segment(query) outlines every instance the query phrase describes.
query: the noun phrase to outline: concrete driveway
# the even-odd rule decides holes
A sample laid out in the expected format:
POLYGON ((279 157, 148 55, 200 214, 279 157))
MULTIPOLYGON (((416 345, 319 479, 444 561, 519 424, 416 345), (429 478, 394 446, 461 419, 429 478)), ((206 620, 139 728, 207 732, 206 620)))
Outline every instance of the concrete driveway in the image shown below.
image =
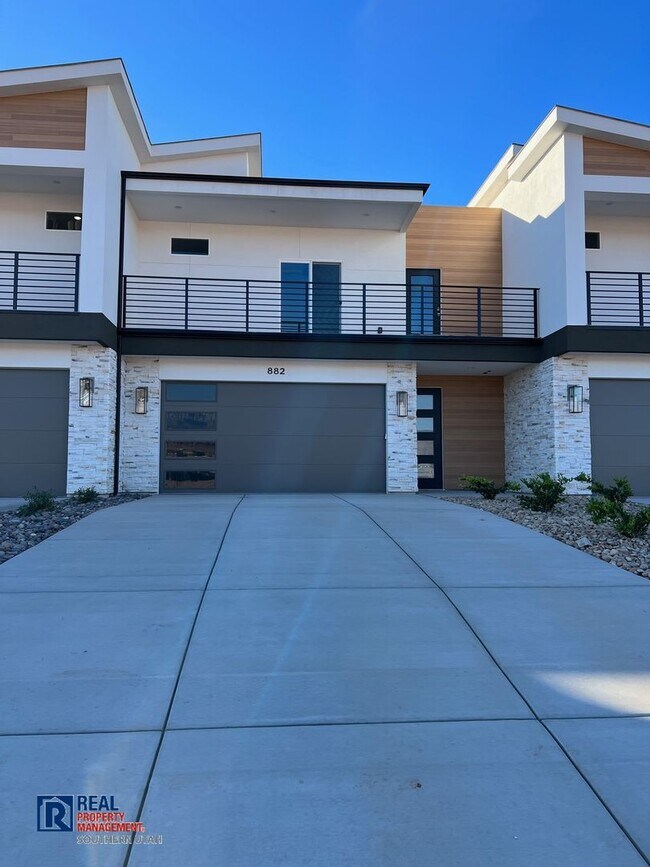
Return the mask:
POLYGON ((228 496, 157 497, 98 512, 1 567, 0 761, 3 803, 0 859, 17 867, 92 865, 235 867, 379 865, 623 867, 644 864, 650 848, 650 583, 496 516, 422 495, 228 496), (110 835, 79 836, 73 832, 36 832, 37 795, 111 794, 127 822, 142 818, 147 834, 130 848, 110 835))

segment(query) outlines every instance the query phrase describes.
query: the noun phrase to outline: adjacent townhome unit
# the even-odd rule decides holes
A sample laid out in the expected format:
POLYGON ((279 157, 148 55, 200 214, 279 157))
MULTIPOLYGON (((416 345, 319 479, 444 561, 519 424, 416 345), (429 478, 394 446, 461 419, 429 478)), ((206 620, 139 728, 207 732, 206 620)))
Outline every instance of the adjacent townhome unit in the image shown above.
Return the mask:
POLYGON ((89 485, 101 492, 406 492, 426 488, 458 488, 463 473, 513 479, 537 471, 629 476, 638 493, 650 493, 650 129, 641 125, 556 107, 525 145, 511 147, 466 208, 422 204, 428 184, 262 177, 259 133, 152 145, 120 59, 0 72, 0 496, 19 496, 35 486, 61 494, 89 485))

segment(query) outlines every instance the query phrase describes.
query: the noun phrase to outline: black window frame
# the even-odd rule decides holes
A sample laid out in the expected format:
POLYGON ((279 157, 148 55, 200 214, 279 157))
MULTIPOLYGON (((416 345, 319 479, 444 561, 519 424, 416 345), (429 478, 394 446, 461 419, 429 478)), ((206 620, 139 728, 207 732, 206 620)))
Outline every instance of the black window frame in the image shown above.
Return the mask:
MULTIPOLYGON (((81 211, 64 212, 58 211, 51 211, 47 210, 45 216, 45 227, 46 231, 81 231, 82 228, 83 216, 81 211), (67 225, 49 225, 52 218, 67 218, 67 225)), ((59 221, 64 223, 64 220, 59 221)), ((56 222, 54 219, 51 221, 56 222)))
POLYGON ((585 249, 601 249, 601 233, 598 231, 585 231, 585 249), (592 240, 595 243, 591 243, 592 240))
POLYGON ((209 256, 209 239, 199 238, 187 238, 171 237, 170 246, 171 255, 186 255, 209 256), (185 249, 174 249, 179 246, 185 246, 185 249), (197 248, 197 245, 201 245, 201 249, 197 248), (191 249, 194 244, 195 249, 191 249), (202 245, 206 247, 203 249, 202 245))

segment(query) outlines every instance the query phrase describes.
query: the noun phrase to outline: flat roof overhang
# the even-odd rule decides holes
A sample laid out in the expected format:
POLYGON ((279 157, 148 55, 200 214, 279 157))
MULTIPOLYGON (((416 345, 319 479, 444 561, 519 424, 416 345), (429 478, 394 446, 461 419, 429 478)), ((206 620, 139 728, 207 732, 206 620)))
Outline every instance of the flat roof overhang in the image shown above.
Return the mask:
POLYGON ((294 227, 390 230, 404 233, 419 208, 428 184, 396 184, 295 179, 212 176, 136 172, 124 173, 126 197, 139 220, 294 227))

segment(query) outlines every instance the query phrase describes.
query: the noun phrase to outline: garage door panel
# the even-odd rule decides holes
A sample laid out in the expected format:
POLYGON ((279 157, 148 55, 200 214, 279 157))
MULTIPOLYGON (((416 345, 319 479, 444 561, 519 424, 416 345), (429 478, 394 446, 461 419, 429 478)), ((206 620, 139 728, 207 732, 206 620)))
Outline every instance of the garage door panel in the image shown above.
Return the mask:
POLYGON ((596 405, 591 404, 591 416, 592 430, 597 431, 599 435, 624 436, 647 435, 650 430, 650 405, 596 405))
POLYGON ((240 437, 219 436, 217 460, 221 463, 232 463, 279 464, 283 463, 306 464, 313 463, 334 465, 340 462, 343 453, 348 463, 363 463, 382 464, 385 456, 385 441, 383 437, 297 436, 291 435, 274 437, 271 444, 267 435, 249 435, 240 437))
MULTIPOLYGON (((166 400, 162 413, 163 420, 161 486, 163 490, 196 490, 209 488, 221 492, 311 492, 346 491, 376 492, 385 490, 385 387, 380 385, 347 385, 275 383, 216 383, 216 400, 207 401, 198 409, 196 404, 166 400), (212 418, 212 429, 174 430, 174 425, 197 422, 196 412, 212 418)), ((183 388, 171 388, 170 393, 177 396, 183 394, 183 388)))
POLYGON ((648 459, 648 451, 649 445, 647 436, 608 436, 592 435, 592 460, 596 465, 613 466, 624 462, 629 466, 642 466, 644 461, 648 459), (625 450, 621 455, 621 448, 625 450))
POLYGON ((627 477, 635 494, 650 495, 650 381, 638 380, 592 380, 590 382, 590 414, 592 457, 592 475, 598 482, 609 483, 616 477, 627 477))
POLYGON ((639 380, 603 379, 591 379, 590 384, 590 398, 598 405, 608 405, 612 406, 623 405, 633 406, 638 405, 650 405, 650 381, 639 380))
POLYGON ((68 412, 68 404, 59 398, 16 397, 0 398, 0 405, 2 409, 0 413, 0 430, 17 431, 25 431, 36 428, 42 430, 56 431, 67 430, 68 412))
POLYGON ((637 465, 621 465, 617 464, 612 466, 604 465, 599 466, 597 472, 594 470, 594 478, 605 484, 610 484, 615 478, 626 477, 631 481, 634 494, 640 496, 650 496, 650 467, 640 467, 637 465))
POLYGON ((220 408, 217 412, 217 431, 219 435, 243 436, 262 430, 267 437, 282 436, 303 432, 316 433, 326 436, 336 436, 343 431, 350 436, 383 435, 385 425, 383 414, 365 409, 353 408, 346 409, 344 421, 339 408, 286 406, 281 408, 259 407, 220 408))
POLYGON ((217 473, 217 490, 224 493, 256 492, 261 493, 283 493, 306 492, 317 493, 340 492, 377 492, 377 476, 385 471, 383 465, 354 464, 325 465, 265 464, 223 465, 217 473))
POLYGON ((67 447, 67 430, 61 431, 24 430, 19 432, 13 431, 0 430, 0 455, 3 462, 15 464, 34 463, 39 463, 43 455, 55 454, 60 455, 65 455, 67 447))
POLYGON ((297 406, 305 408, 314 407, 321 407, 329 409, 344 408, 375 409, 377 405, 377 385, 356 385, 352 386, 317 383, 294 383, 272 382, 270 383, 218 383, 218 404, 223 407, 270 407, 275 408, 297 406))
POLYGON ((27 395, 31 398, 51 398, 68 400, 69 379, 67 371, 56 370, 0 368, 0 399, 13 397, 20 398, 27 395))
POLYGON ((61 495, 65 493, 66 485, 66 465, 59 463, 34 463, 24 464, 0 463, 0 489, 2 496, 21 497, 36 488, 49 491, 56 495, 61 495))
POLYGON ((69 372, 61 370, 22 369, 2 368, 0 372, 0 496, 19 497, 36 488, 47 490, 58 496, 66 492, 69 386, 69 372))

